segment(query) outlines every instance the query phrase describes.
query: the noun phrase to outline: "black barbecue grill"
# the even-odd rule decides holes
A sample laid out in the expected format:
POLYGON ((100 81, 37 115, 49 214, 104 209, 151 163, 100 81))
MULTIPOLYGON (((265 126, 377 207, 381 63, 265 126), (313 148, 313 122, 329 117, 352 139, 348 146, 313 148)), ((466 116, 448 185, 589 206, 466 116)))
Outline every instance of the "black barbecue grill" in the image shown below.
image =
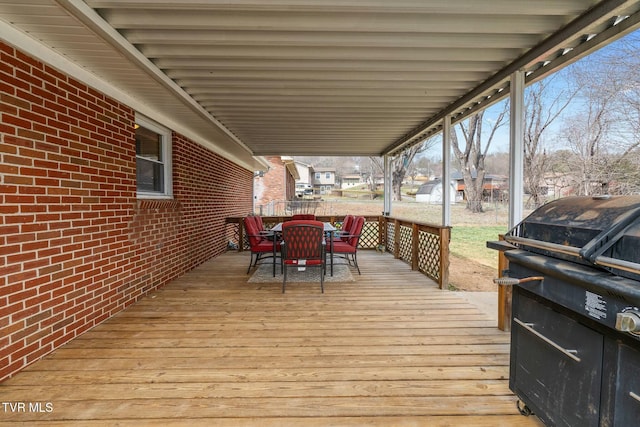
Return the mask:
POLYGON ((502 284, 513 284, 511 339, 510 387, 520 400, 519 406, 523 414, 534 413, 547 425, 579 427, 600 426, 640 426, 640 196, 620 196, 616 197, 574 197, 557 200, 540 207, 504 236, 509 249, 504 253, 509 261, 508 277, 500 279, 502 284))

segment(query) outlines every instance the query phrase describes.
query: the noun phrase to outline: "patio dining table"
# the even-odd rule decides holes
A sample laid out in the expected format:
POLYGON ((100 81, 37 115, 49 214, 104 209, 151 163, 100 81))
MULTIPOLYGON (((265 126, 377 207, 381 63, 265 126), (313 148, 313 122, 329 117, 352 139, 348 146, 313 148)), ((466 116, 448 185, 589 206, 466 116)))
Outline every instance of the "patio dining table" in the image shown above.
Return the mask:
MULTIPOLYGON (((333 233, 337 230, 335 226, 328 222, 323 222, 324 231, 327 236, 329 242, 330 264, 330 275, 333 276, 333 265, 334 267, 333 258, 333 233)), ((277 224, 269 230, 275 233, 282 233, 282 222, 277 224)))

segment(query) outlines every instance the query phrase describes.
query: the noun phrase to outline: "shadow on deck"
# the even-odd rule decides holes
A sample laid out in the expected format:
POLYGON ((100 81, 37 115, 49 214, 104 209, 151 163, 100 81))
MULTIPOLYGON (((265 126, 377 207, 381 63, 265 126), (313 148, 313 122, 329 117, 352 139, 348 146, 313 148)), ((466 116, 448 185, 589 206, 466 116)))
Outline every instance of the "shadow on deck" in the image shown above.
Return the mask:
POLYGON ((1 385, 2 402, 25 403, 24 411, 15 406, 0 408, 0 426, 24 422, 30 425, 91 425, 286 426, 541 426, 535 418, 518 415, 515 396, 508 389, 509 334, 496 329, 496 316, 475 304, 473 295, 439 290, 436 284, 390 255, 363 250, 359 257, 362 272, 352 283, 326 283, 323 295, 316 283, 291 284, 283 296, 280 283, 247 283, 248 253, 229 252, 204 264, 41 360, 1 385))

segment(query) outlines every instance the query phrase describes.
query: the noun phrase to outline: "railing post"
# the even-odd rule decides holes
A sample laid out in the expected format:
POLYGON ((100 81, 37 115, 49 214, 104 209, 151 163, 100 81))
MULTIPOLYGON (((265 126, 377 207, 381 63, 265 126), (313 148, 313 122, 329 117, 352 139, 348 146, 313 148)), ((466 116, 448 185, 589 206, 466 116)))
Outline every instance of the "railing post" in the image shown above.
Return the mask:
POLYGON ((394 219, 394 246, 393 250, 394 258, 398 259, 400 256, 400 223, 398 219, 394 219))
POLYGON ((241 252, 244 250, 244 222, 242 218, 237 224, 238 226, 238 251, 241 252))
MULTIPOLYGON (((498 285, 498 329, 504 331, 511 331, 512 291, 512 286, 498 285)), ((504 254, 504 251, 498 251, 498 277, 503 277, 504 272, 508 270, 508 260, 504 254)), ((499 235, 499 240, 504 240, 504 235, 499 235)))
POLYGON ((440 237, 440 251, 439 280, 438 284, 440 289, 442 289, 449 284, 449 266, 450 262, 449 257, 450 228, 448 227, 441 228, 439 233, 440 237))
POLYGON ((419 238, 419 229, 417 224, 413 223, 412 226, 412 239, 411 262, 411 266, 412 270, 418 270, 418 260, 419 238))

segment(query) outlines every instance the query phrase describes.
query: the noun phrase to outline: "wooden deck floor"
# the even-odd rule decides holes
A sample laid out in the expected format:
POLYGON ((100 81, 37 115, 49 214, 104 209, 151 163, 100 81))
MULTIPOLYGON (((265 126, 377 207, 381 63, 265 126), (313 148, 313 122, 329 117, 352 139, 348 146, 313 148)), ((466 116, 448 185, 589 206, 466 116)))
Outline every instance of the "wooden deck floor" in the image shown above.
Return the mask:
POLYGON ((325 283, 325 294, 320 294, 319 284, 291 284, 283 296, 279 284, 249 284, 245 273, 249 253, 228 253, 187 274, 0 385, 0 425, 15 425, 18 421, 34 425, 235 426, 239 425, 274 426, 540 426, 536 418, 519 416, 507 383, 509 334, 497 331, 495 316, 487 315, 456 293, 438 290, 435 284, 388 255, 365 251, 360 257, 362 273, 354 283, 325 283), (24 412, 15 404, 25 403, 24 412))

